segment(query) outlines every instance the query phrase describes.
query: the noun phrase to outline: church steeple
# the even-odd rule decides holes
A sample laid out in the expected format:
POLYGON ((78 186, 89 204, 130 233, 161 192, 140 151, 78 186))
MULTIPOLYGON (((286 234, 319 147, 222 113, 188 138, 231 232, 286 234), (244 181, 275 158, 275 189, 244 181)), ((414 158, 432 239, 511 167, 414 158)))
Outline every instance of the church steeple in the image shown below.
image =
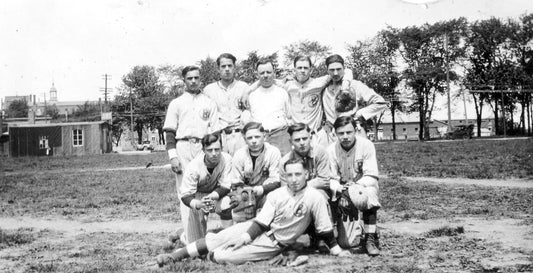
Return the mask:
POLYGON ((54 85, 54 83, 52 83, 52 86, 50 90, 50 101, 55 102, 57 102, 57 90, 54 85))

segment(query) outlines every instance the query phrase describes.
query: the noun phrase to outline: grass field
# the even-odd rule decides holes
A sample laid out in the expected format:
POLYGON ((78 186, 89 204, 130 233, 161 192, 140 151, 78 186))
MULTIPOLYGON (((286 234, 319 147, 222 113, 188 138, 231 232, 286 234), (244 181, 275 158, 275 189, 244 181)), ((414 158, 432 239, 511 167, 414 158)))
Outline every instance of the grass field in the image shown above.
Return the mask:
POLYGON ((110 155, 63 158, 3 158, 0 167, 2 173, 0 187, 0 272, 283 272, 532 272, 533 246, 533 188, 493 187, 456 184, 450 185, 427 182, 409 182, 407 176, 501 179, 522 178, 533 184, 533 140, 520 140, 488 140, 418 143, 385 143, 376 145, 380 172, 389 176, 380 180, 380 198, 383 206, 378 215, 378 224, 381 228, 382 255, 373 259, 359 253, 350 258, 342 258, 313 254, 308 264, 296 268, 272 267, 265 263, 248 264, 240 266, 218 265, 198 260, 191 260, 161 269, 153 268, 153 257, 162 252, 160 244, 179 220, 177 198, 172 174, 165 168, 144 168, 149 161, 158 167, 168 163, 165 152, 145 155, 110 155), (139 167, 135 169, 104 171, 104 168, 139 167))

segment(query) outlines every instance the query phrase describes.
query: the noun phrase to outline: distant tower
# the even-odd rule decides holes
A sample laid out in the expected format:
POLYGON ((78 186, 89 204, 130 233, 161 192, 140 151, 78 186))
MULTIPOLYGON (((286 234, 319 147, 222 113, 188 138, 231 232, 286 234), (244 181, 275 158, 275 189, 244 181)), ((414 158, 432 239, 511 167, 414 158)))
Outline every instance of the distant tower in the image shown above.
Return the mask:
POLYGON ((50 91, 50 97, 49 101, 53 102, 57 102, 57 90, 54 85, 54 83, 53 83, 51 88, 50 91))

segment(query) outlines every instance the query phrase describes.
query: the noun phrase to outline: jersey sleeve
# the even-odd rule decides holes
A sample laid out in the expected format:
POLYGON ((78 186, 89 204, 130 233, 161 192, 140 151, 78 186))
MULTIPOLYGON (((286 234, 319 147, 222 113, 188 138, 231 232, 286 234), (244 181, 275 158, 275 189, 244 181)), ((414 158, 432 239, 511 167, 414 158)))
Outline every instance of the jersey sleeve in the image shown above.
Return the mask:
POLYGON ((195 164, 195 160, 194 160, 189 163, 185 169, 185 170, 180 188, 180 192, 183 197, 191 196, 195 195, 197 191, 197 187, 200 177, 200 175, 197 167, 195 164))
POLYGON ((335 144, 330 145, 327 150, 328 164, 331 179, 339 181, 341 177, 341 175, 339 171, 339 166, 335 153, 335 146, 333 146, 337 144, 333 143, 335 144))
POLYGON ((163 128, 164 131, 176 131, 178 127, 179 117, 178 111, 179 111, 178 101, 175 99, 176 100, 172 100, 168 107, 163 128))
POLYGON ((266 226, 270 226, 270 225, 274 219, 275 215, 276 207, 276 195, 274 194, 270 194, 266 196, 266 200, 265 203, 262 208, 257 215, 255 220, 260 224, 266 226))
POLYGON ((355 114, 358 116, 363 116, 366 120, 374 117, 383 111, 387 108, 387 104, 383 97, 378 94, 371 88, 359 81, 353 81, 352 84, 356 92, 356 97, 357 101, 361 101, 366 102, 367 106, 358 110, 355 114))
POLYGON ((231 161, 231 170, 229 176, 229 178, 230 186, 234 186, 241 185, 244 183, 244 164, 245 166, 244 158, 240 152, 240 150, 238 150, 234 155, 231 161))
POLYGON ((271 149, 275 146, 270 146, 271 150, 268 155, 269 171, 269 177, 265 180, 263 184, 266 184, 275 182, 279 182, 280 180, 279 162, 281 161, 281 156, 280 152, 277 148, 273 149, 271 149))

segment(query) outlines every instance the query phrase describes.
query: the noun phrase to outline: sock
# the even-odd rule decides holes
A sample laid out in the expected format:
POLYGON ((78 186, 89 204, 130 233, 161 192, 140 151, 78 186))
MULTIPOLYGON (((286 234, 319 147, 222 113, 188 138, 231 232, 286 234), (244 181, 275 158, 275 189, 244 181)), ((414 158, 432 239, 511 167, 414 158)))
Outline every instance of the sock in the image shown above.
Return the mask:
POLYGON ((200 239, 184 247, 177 250, 171 254, 173 258, 175 261, 179 261, 189 257, 193 257, 192 258, 207 254, 208 252, 207 246, 205 242, 205 237, 204 239, 200 239))
POLYGON ((363 217, 364 229, 365 233, 376 233, 377 216, 377 212, 378 208, 374 208, 367 210, 363 211, 363 217))

